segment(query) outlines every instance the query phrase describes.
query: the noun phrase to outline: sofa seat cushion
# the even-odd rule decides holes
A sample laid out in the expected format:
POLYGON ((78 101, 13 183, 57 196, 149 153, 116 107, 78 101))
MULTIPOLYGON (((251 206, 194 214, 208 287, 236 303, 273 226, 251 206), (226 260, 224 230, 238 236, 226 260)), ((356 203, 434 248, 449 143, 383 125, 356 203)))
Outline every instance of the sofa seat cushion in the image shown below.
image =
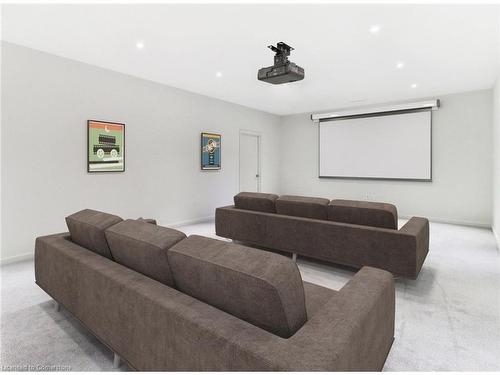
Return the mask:
POLYGON ((276 202, 276 209, 278 214, 301 217, 323 220, 327 220, 327 207, 330 202, 328 199, 311 197, 284 195, 278 198, 276 202))
POLYGON ((336 199, 338 200, 332 200, 328 208, 328 219, 332 221, 354 224, 376 227, 391 229, 398 229, 398 217, 396 207, 392 204, 373 202, 346 200, 336 199))
POLYGON ((272 194, 259 193, 247 192, 241 192, 234 197, 234 203, 236 208, 248 210, 264 212, 271 213, 276 213, 275 201, 278 199, 278 195, 272 194))
POLYGON ((126 220, 107 229, 105 233, 113 256, 116 262, 143 274, 168 286, 174 286, 173 279, 167 256, 167 250, 180 241, 186 238, 185 234, 176 230, 135 220, 126 220))
POLYGON ((307 320, 303 283, 297 265, 288 258, 280 255, 209 238, 193 235, 169 249, 168 256, 176 287, 180 291, 263 329, 284 338, 292 336, 307 320))
POLYGON ((109 227, 123 221, 122 218, 115 215, 89 209, 85 209, 66 217, 66 221, 71 237, 71 241, 96 253, 111 259, 112 257, 105 235, 104 231, 109 227))

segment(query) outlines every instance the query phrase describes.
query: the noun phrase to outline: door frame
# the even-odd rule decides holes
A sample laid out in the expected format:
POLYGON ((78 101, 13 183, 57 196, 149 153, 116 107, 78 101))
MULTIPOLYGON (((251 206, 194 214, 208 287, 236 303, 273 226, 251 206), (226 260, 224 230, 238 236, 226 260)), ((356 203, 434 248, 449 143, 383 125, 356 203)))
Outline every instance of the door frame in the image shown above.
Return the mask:
POLYGON ((259 176, 258 180, 258 184, 257 186, 258 192, 261 192, 262 175, 261 171, 262 163, 262 158, 261 154, 262 148, 262 133, 250 130, 240 129, 239 134, 239 144, 238 142, 239 148, 238 153, 239 157, 238 162, 238 174, 239 180, 238 182, 239 192, 241 192, 241 142, 242 136, 253 136, 257 138, 257 149, 258 147, 257 154, 258 159, 257 162, 257 172, 259 176))

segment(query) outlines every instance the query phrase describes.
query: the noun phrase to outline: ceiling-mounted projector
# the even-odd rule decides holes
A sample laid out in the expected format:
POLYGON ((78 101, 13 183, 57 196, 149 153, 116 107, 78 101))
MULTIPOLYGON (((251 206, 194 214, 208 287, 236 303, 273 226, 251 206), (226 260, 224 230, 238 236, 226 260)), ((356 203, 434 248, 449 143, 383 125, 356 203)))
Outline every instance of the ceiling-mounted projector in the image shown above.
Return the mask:
POLYGON ((304 69, 301 67, 288 60, 288 56, 293 48, 283 42, 279 42, 276 47, 272 45, 268 46, 275 53, 274 60, 274 65, 272 66, 259 69, 258 74, 258 80, 259 80, 273 84, 282 84, 302 80, 304 77, 304 69))

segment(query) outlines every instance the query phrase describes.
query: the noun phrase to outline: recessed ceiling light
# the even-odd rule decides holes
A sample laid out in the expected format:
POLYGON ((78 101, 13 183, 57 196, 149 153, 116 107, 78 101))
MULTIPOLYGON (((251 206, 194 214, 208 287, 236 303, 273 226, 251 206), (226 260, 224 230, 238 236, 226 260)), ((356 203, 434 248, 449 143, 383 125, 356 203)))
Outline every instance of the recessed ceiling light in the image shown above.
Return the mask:
POLYGON ((217 78, 218 78, 222 77, 222 73, 220 72, 216 72, 216 74, 215 74, 217 78))
POLYGON ((143 41, 139 41, 136 43, 136 47, 138 50, 142 50, 144 47, 144 43, 143 41))
POLYGON ((417 83, 413 83, 413 85, 412 83, 410 87, 413 89, 417 88, 418 84, 417 83))
POLYGON ((405 62, 400 62, 402 61, 398 62, 397 61, 396 68, 399 69, 403 68, 405 64, 403 63, 405 62))
POLYGON ((379 25, 372 25, 369 30, 370 32, 370 33, 374 34, 378 33, 381 29, 381 26, 379 25))

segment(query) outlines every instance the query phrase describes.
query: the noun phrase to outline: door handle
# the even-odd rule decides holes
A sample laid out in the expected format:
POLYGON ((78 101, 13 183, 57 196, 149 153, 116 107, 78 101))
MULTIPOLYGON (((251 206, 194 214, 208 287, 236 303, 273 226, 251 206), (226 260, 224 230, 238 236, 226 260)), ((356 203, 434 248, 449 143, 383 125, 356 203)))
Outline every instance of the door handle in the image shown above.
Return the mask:
POLYGON ((255 174, 257 175, 254 177, 259 178, 260 177, 259 174, 255 174))

